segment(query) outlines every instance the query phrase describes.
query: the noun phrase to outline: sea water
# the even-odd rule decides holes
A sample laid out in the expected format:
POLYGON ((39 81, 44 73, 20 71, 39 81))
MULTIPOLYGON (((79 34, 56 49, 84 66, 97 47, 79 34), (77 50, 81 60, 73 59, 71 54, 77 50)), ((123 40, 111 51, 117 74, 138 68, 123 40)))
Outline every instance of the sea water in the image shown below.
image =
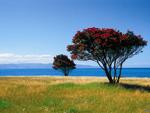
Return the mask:
MULTIPOLYGON (((63 73, 60 71, 52 69, 0 69, 0 76, 63 76, 63 73)), ((69 76, 97 76, 101 77, 105 76, 105 73, 99 68, 77 68, 79 69, 74 69, 74 70, 70 72, 69 76)), ((150 78, 150 68, 123 68, 122 73, 122 77, 142 77, 146 78, 144 77, 150 78)))

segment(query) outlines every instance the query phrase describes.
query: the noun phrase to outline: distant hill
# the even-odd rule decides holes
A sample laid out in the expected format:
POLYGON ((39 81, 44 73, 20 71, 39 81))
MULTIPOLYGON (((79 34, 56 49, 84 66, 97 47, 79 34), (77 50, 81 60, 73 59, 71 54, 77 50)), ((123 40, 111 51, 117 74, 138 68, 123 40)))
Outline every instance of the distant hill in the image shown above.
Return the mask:
MULTIPOLYGON (((0 64, 0 69, 38 69, 36 68, 41 69, 48 69, 52 68, 52 64, 47 64, 33 63, 28 63, 26 64, 0 64)), ((77 65, 77 68, 96 68, 96 66, 82 65, 77 65)))

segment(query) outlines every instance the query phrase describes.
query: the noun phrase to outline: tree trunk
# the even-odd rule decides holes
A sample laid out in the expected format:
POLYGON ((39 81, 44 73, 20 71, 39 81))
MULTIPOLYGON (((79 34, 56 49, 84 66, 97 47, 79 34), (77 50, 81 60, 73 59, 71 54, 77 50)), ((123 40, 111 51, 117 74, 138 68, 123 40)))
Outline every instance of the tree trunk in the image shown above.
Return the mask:
POLYGON ((112 78, 109 73, 107 74, 106 75, 109 81, 109 83, 112 83, 113 85, 114 82, 112 78))
POLYGON ((107 70, 106 66, 104 70, 107 77, 109 81, 109 83, 114 83, 114 82, 109 72, 108 73, 108 68, 107 70))
POLYGON ((68 76, 68 74, 66 73, 63 75, 68 76))
POLYGON ((66 68, 64 70, 64 75, 67 76, 68 76, 68 72, 66 68))
POLYGON ((122 64, 120 64, 119 75, 117 81, 118 84, 122 73, 122 64))
POLYGON ((113 81, 116 82, 117 69, 116 68, 116 61, 115 59, 114 66, 114 76, 113 81))

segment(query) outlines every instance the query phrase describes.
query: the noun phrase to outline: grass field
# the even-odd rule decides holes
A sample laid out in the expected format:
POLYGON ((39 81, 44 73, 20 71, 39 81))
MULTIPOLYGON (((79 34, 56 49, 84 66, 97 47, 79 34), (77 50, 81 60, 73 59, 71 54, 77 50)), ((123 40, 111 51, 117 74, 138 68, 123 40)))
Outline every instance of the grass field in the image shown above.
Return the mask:
POLYGON ((150 113, 150 79, 121 79, 121 85, 110 85, 107 83, 107 79, 103 78, 91 77, 0 77, 0 113, 150 113))

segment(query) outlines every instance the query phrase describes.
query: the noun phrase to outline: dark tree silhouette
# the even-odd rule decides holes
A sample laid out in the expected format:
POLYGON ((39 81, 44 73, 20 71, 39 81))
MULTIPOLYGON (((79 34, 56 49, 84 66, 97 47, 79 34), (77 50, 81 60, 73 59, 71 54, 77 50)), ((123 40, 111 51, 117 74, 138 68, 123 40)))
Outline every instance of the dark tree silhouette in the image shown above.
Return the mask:
POLYGON ((53 68, 57 70, 59 70, 63 72, 65 76, 68 76, 69 72, 77 67, 74 66, 76 66, 74 62, 72 61, 74 60, 70 60, 66 55, 61 55, 63 54, 59 55, 58 54, 55 58, 54 56, 53 68))
POLYGON ((147 43, 139 34, 138 36, 133 33, 134 32, 128 31, 127 33, 123 33, 119 31, 113 30, 115 29, 103 28, 96 28, 92 27, 94 28, 89 28, 85 29, 82 31, 78 31, 73 38, 72 45, 68 45, 67 48, 67 49, 71 54, 72 59, 85 60, 83 61, 90 60, 95 61, 104 71, 110 83, 119 83, 120 78, 121 76, 123 63, 129 58, 130 58, 135 55, 136 55, 141 52, 142 52, 143 47, 147 45, 147 43))

